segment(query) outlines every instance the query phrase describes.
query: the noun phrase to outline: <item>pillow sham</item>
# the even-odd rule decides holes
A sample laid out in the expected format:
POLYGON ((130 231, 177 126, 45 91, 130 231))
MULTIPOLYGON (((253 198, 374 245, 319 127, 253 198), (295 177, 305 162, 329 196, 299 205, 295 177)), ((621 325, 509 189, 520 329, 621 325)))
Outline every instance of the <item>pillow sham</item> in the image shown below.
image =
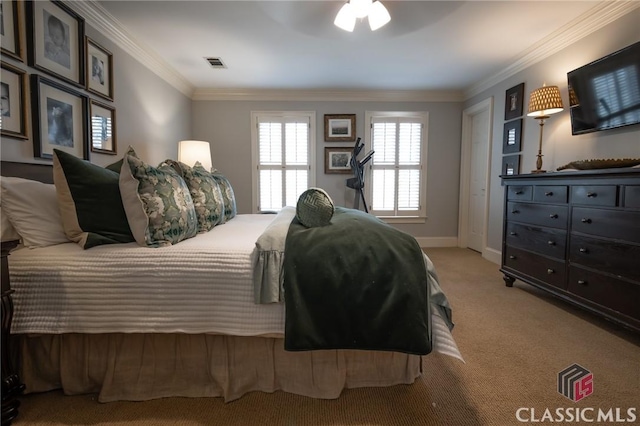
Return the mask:
POLYGON ((62 221, 66 235, 71 240, 76 242, 85 249, 104 244, 125 243, 134 241, 122 203, 119 185, 119 174, 106 168, 101 167, 54 148, 53 165, 53 174, 62 221))
POLYGON ((21 237, 13 226, 9 220, 8 215, 2 212, 1 204, 0 206, 0 214, 1 236, 1 241, 5 241, 20 240, 21 237))
POLYGON ((32 180, 13 177, 2 177, 0 180, 3 223, 6 217, 22 239, 23 245, 31 248, 44 247, 69 242, 64 230, 57 199, 56 190, 53 184, 47 184, 32 180))
POLYGON ((217 225, 225 222, 224 202, 222 193, 217 182, 209 172, 197 161, 193 168, 179 161, 169 160, 164 161, 170 165, 181 175, 188 187, 192 198, 198 221, 198 233, 207 232, 217 225))
POLYGON ((329 225, 335 210, 333 202, 329 195, 325 191, 320 188, 309 188, 301 194, 297 202, 296 209, 296 217, 301 224, 309 228, 314 227, 319 227, 329 225))
POLYGON ((124 158, 119 180, 124 209, 133 235, 137 243, 142 246, 157 247, 169 246, 196 235, 198 230, 198 224, 195 210, 189 189, 179 174, 168 163, 162 163, 157 167, 153 167, 145 163, 137 157, 134 150, 130 147, 124 158))
POLYGON ((235 197, 234 192, 229 180, 225 176, 214 169, 211 174, 218 184, 222 192, 223 199, 224 203, 224 210, 225 222, 231 219, 237 215, 237 209, 235 197))

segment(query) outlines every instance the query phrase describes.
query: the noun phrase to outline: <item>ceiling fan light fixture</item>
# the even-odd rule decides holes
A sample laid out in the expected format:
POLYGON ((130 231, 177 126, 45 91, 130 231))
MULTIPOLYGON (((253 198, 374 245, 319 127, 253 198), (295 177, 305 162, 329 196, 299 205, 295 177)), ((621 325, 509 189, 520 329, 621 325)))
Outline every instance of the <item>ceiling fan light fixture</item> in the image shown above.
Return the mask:
POLYGON ((372 0, 350 0, 350 2, 353 7, 354 14, 356 18, 363 18, 368 16, 370 12, 370 9, 372 5, 372 0))
POLYGON ((346 31, 351 32, 354 30, 355 25, 356 21, 356 17, 353 6, 350 2, 346 2, 342 7, 336 16, 334 21, 334 25, 346 31))
POLYGON ((370 11, 368 17, 369 24, 372 31, 376 30, 387 24, 391 18, 389 13, 385 6, 378 0, 376 0, 371 6, 370 11))

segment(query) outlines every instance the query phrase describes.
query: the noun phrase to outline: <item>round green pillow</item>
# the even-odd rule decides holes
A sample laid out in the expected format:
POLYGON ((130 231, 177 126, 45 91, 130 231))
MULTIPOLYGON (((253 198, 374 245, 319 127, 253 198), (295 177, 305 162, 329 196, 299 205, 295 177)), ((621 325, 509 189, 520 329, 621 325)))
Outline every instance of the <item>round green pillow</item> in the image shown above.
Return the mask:
POLYGON ((301 194, 296 205, 296 218, 301 224, 307 227, 318 227, 325 226, 329 224, 334 213, 334 205, 332 200, 328 194, 323 190, 319 188, 310 188, 301 194))

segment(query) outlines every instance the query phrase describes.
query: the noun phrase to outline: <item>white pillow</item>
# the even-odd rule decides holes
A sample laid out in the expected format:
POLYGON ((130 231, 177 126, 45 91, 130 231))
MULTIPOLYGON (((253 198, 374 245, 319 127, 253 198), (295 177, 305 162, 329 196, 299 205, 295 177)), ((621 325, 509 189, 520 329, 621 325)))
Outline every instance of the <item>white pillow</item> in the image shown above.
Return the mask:
POLYGON ((58 206, 57 195, 54 185, 26 179, 11 177, 1 177, 0 182, 2 200, 1 198, 3 217, 6 213, 11 224, 22 238, 24 246, 32 248, 42 247, 69 242, 64 231, 58 206))
POLYGON ((11 224, 8 217, 2 210, 0 205, 0 213, 1 235, 0 240, 5 241, 20 240, 20 236, 15 229, 11 224))

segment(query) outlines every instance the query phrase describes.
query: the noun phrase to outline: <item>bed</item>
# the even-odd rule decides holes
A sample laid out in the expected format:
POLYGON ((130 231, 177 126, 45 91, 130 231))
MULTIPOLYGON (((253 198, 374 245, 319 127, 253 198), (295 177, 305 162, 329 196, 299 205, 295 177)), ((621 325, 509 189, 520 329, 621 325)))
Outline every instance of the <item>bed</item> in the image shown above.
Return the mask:
MULTIPOLYGON (((139 401, 172 396, 193 397, 221 397, 230 402, 252 391, 272 392, 279 390, 316 398, 338 398, 346 388, 388 386, 413 383, 423 372, 423 355, 385 350, 334 349, 285 351, 285 303, 256 303, 254 276, 257 252, 256 243, 278 216, 267 214, 239 214, 223 225, 169 247, 157 248, 142 247, 134 242, 97 246, 85 251, 77 243, 69 242, 37 248, 17 248, 8 258, 14 307, 12 330, 12 357, 28 393, 62 389, 65 394, 97 393, 99 402, 124 400, 139 401)), ((450 330, 450 325, 437 308, 430 311, 432 351, 462 359, 450 330)), ((2 162, 2 175, 33 177, 27 165, 17 166, 2 162)), ((425 268, 431 268, 429 290, 439 289, 433 266, 425 255, 425 268)), ((37 179, 51 182, 45 170, 37 179)))

